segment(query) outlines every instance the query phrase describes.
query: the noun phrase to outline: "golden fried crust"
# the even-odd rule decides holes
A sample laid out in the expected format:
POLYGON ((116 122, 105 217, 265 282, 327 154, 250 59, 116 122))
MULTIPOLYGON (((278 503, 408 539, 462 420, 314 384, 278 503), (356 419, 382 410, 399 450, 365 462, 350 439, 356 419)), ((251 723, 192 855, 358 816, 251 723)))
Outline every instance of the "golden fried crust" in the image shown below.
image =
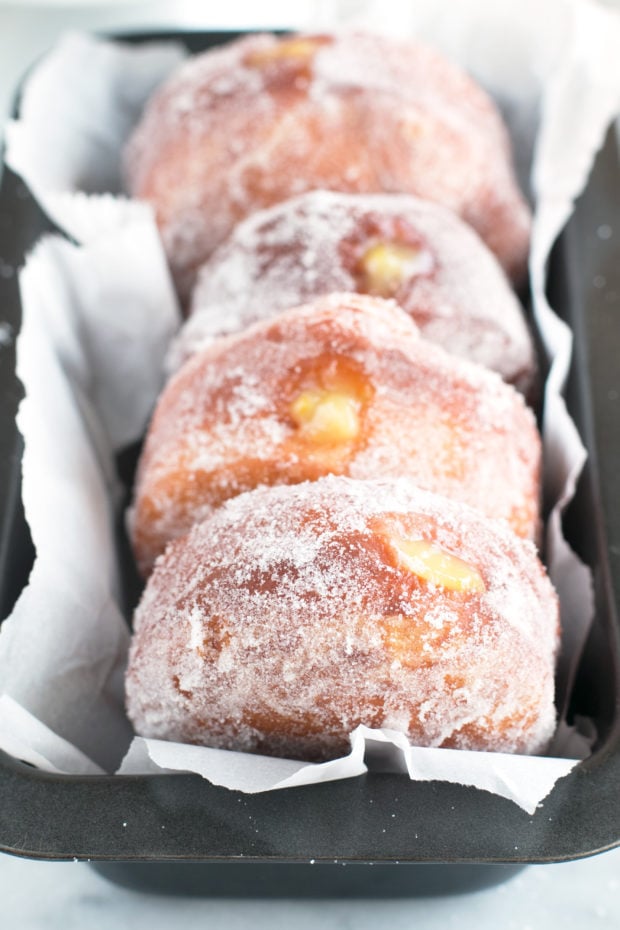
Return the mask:
POLYGON ((356 292, 395 299, 414 319, 423 336, 455 354, 493 369, 527 395, 535 379, 535 354, 521 306, 497 260, 472 229, 444 206, 404 194, 346 194, 323 190, 309 192, 251 215, 243 221, 200 269, 191 300, 190 318, 185 324, 169 356, 169 369, 176 370, 183 360, 219 336, 236 332, 276 312, 305 303, 331 292, 356 292))
POLYGON ((492 372, 458 359, 420 338, 409 317, 392 302, 356 295, 332 295, 311 305, 291 310, 235 336, 221 340, 187 362, 162 393, 148 433, 139 470, 130 524, 136 557, 145 574, 169 540, 178 537, 225 500, 260 485, 297 483, 331 473, 361 478, 409 476, 420 486, 477 507, 490 516, 508 520, 518 535, 534 537, 538 520, 540 441, 533 417, 519 394, 492 372))
POLYGON ((235 498, 168 548, 149 580, 136 616, 127 677, 127 709, 139 735, 237 750, 319 760, 347 752, 349 733, 359 724, 402 731, 416 745, 526 753, 542 752, 554 729, 554 662, 558 640, 558 600, 530 543, 519 539, 505 526, 465 506, 418 489, 407 480, 363 481, 331 476, 312 483, 259 489, 235 498))
POLYGON ((174 275, 182 295, 187 298, 196 270, 241 218, 306 190, 322 188, 352 192, 407 192, 446 205, 476 229, 513 279, 524 275, 531 217, 513 176, 506 130, 492 101, 472 80, 441 55, 418 44, 369 35, 307 36, 304 49, 269 35, 249 36, 191 59, 154 94, 126 149, 125 167, 128 192, 153 204, 174 275))

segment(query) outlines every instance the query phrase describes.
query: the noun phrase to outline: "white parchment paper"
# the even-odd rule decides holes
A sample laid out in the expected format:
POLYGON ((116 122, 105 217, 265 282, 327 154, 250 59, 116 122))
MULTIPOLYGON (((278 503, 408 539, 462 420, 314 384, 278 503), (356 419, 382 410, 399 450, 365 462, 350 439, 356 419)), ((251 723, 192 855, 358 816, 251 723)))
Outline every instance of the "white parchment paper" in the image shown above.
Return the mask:
MULTIPOLYGON (((349 757, 316 765, 134 738, 123 712, 122 679, 128 632, 120 611, 114 529, 120 495, 113 468, 115 452, 141 435, 161 383, 163 357, 178 320, 178 312, 150 209, 118 196, 121 147, 150 91, 181 58, 177 45, 154 45, 136 50, 72 34, 62 41, 33 74, 24 91, 20 120, 8 126, 7 162, 21 174, 46 210, 79 244, 49 237, 36 247, 20 277, 25 322, 18 346, 18 372, 27 390, 18 418, 25 441, 22 496, 37 555, 30 580, 0 634, 0 747, 50 771, 83 773, 115 770, 124 756, 120 772, 193 771, 222 786, 253 792, 348 777, 364 772, 368 763, 408 772, 411 778, 447 780, 475 786, 510 798, 531 813, 557 780, 571 769, 585 745, 562 725, 550 758, 534 758, 409 747, 401 734, 357 728, 349 757)), ((311 29, 356 24, 431 41, 470 69, 498 98, 511 128, 521 175, 537 206, 530 266, 537 322, 553 364, 546 388, 544 436, 547 491, 557 506, 548 523, 549 568, 561 596, 564 633, 560 678, 566 691, 592 613, 589 577, 560 536, 560 513, 582 467, 584 452, 561 396, 571 353, 571 334, 545 303, 544 284, 548 253, 587 177, 592 158, 620 104, 620 25, 616 16, 583 0, 549 0, 542 23, 539 6, 524 0, 489 6, 479 0, 465 0, 449 7, 420 0, 415 4, 394 4, 388 21, 380 3, 319 4, 311 29)))

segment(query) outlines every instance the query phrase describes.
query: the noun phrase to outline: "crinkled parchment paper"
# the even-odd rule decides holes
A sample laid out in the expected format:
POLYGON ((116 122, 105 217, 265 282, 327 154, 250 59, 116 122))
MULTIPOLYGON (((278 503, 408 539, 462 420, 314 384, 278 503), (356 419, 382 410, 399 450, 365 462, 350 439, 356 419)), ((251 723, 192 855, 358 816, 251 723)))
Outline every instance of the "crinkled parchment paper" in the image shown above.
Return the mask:
MULTIPOLYGON (((71 34, 38 66, 24 89, 20 119, 7 129, 7 162, 23 177, 47 212, 78 244, 49 236, 36 246, 20 276, 24 321, 18 345, 18 373, 27 391, 17 419, 25 441, 22 496, 37 555, 30 580, 0 634, 0 748, 49 771, 85 774, 102 772, 195 771, 218 785, 253 792, 349 777, 374 764, 408 773, 412 779, 457 781, 511 798, 530 813, 584 752, 584 742, 562 723, 550 757, 537 758, 410 747, 401 734, 357 728, 348 757, 319 765, 132 738, 123 709, 122 676, 129 633, 120 610, 115 530, 121 496, 113 465, 116 452, 141 436, 162 380, 163 357, 180 318, 149 207, 120 198, 120 150, 150 91, 183 56, 176 44, 130 48, 71 34)), ((560 672, 562 706, 593 609, 589 577, 559 533, 561 508, 571 494, 585 455, 561 395, 571 353, 571 333, 549 308, 543 291, 549 251, 585 181, 595 153, 620 105, 620 20, 587 0, 547 0, 542 21, 540 5, 524 0, 492 5, 477 0, 446 5, 420 1, 392 6, 389 20, 380 2, 318 3, 312 29, 351 24, 424 39, 443 49, 473 73, 496 96, 510 125, 521 179, 536 207, 530 268, 537 324, 553 365, 545 389, 545 484, 555 508, 548 523, 549 570, 562 598, 563 645, 560 672)))

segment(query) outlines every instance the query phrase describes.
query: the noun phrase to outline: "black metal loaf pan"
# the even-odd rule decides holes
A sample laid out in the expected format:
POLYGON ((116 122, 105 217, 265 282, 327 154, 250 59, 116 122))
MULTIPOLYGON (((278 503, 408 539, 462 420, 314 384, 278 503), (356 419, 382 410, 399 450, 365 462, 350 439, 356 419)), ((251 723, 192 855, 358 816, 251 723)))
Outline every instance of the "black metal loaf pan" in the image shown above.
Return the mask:
MULTIPOLYGON (((620 171, 615 137, 610 135, 596 162, 590 182, 554 254, 550 272, 551 301, 574 330, 576 343, 567 399, 589 451, 589 459, 565 522, 569 540, 593 570, 597 613, 571 701, 571 713, 592 717, 600 734, 592 756, 561 780, 532 817, 510 802, 486 792, 445 783, 414 783, 407 776, 373 773, 343 781, 251 796, 218 788, 193 775, 82 777, 49 775, 0 753, 0 850, 41 859, 90 859, 102 874, 133 888, 210 895, 409 895, 460 891, 499 882, 526 864, 567 860, 595 854, 620 844, 620 646, 618 620, 620 593, 620 266, 614 237, 596 235, 604 227, 620 228, 620 171)), ((14 337, 20 326, 20 306, 15 269, 42 231, 51 227, 19 179, 5 167, 0 192, 0 317, 3 335, 0 356, 0 617, 6 616, 27 579, 34 555, 20 504, 20 440, 14 421, 21 388, 14 374, 14 337)), ((234 34, 173 34, 193 51, 220 43, 234 34)), ((137 43, 154 36, 131 36, 137 43)))

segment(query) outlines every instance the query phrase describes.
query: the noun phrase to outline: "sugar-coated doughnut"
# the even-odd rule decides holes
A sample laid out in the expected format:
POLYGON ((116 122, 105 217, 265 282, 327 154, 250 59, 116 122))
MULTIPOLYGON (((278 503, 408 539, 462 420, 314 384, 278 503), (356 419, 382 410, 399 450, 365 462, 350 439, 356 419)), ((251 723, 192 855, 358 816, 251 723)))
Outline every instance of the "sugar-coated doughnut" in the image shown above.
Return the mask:
POLYGON ((130 529, 137 561, 145 574, 169 540, 180 535, 228 498, 260 485, 297 483, 331 473, 363 478, 406 475, 423 487, 480 508, 487 515, 508 520, 519 535, 533 536, 537 530, 541 446, 533 415, 518 392, 491 371, 455 357, 419 337, 415 324, 395 303, 361 295, 336 294, 282 314, 217 342, 191 358, 169 382, 161 395, 148 432, 138 472, 130 529))
POLYGON ((190 59, 155 92, 129 141, 124 160, 127 189, 134 196, 150 201, 154 206, 166 250, 181 295, 187 298, 196 270, 240 219, 252 212, 308 190, 323 188, 353 192, 405 192, 445 204, 474 227, 513 279, 523 276, 528 245, 531 216, 514 178, 507 132, 492 100, 469 76, 439 53, 417 43, 374 35, 351 34, 281 37, 264 34, 248 36, 190 59))
POLYGON ((542 752, 554 730, 554 662, 558 641, 558 601, 532 544, 516 537, 504 523, 489 520, 475 510, 420 490, 407 480, 365 482, 332 475, 313 483, 258 489, 235 498, 168 548, 151 575, 135 617, 126 683, 128 713, 139 735, 236 750, 320 761, 347 752, 349 733, 359 724, 401 731, 416 745, 524 753, 542 752))
POLYGON ((315 190, 256 213, 241 222, 201 269, 192 297, 190 314, 172 353, 171 368, 214 337, 240 330, 272 313, 302 304, 330 291, 355 291, 395 299, 414 319, 424 337, 461 356, 493 369, 526 393, 532 384, 536 368, 532 343, 520 305, 498 263, 473 230, 443 206, 405 194, 347 194, 315 190))

